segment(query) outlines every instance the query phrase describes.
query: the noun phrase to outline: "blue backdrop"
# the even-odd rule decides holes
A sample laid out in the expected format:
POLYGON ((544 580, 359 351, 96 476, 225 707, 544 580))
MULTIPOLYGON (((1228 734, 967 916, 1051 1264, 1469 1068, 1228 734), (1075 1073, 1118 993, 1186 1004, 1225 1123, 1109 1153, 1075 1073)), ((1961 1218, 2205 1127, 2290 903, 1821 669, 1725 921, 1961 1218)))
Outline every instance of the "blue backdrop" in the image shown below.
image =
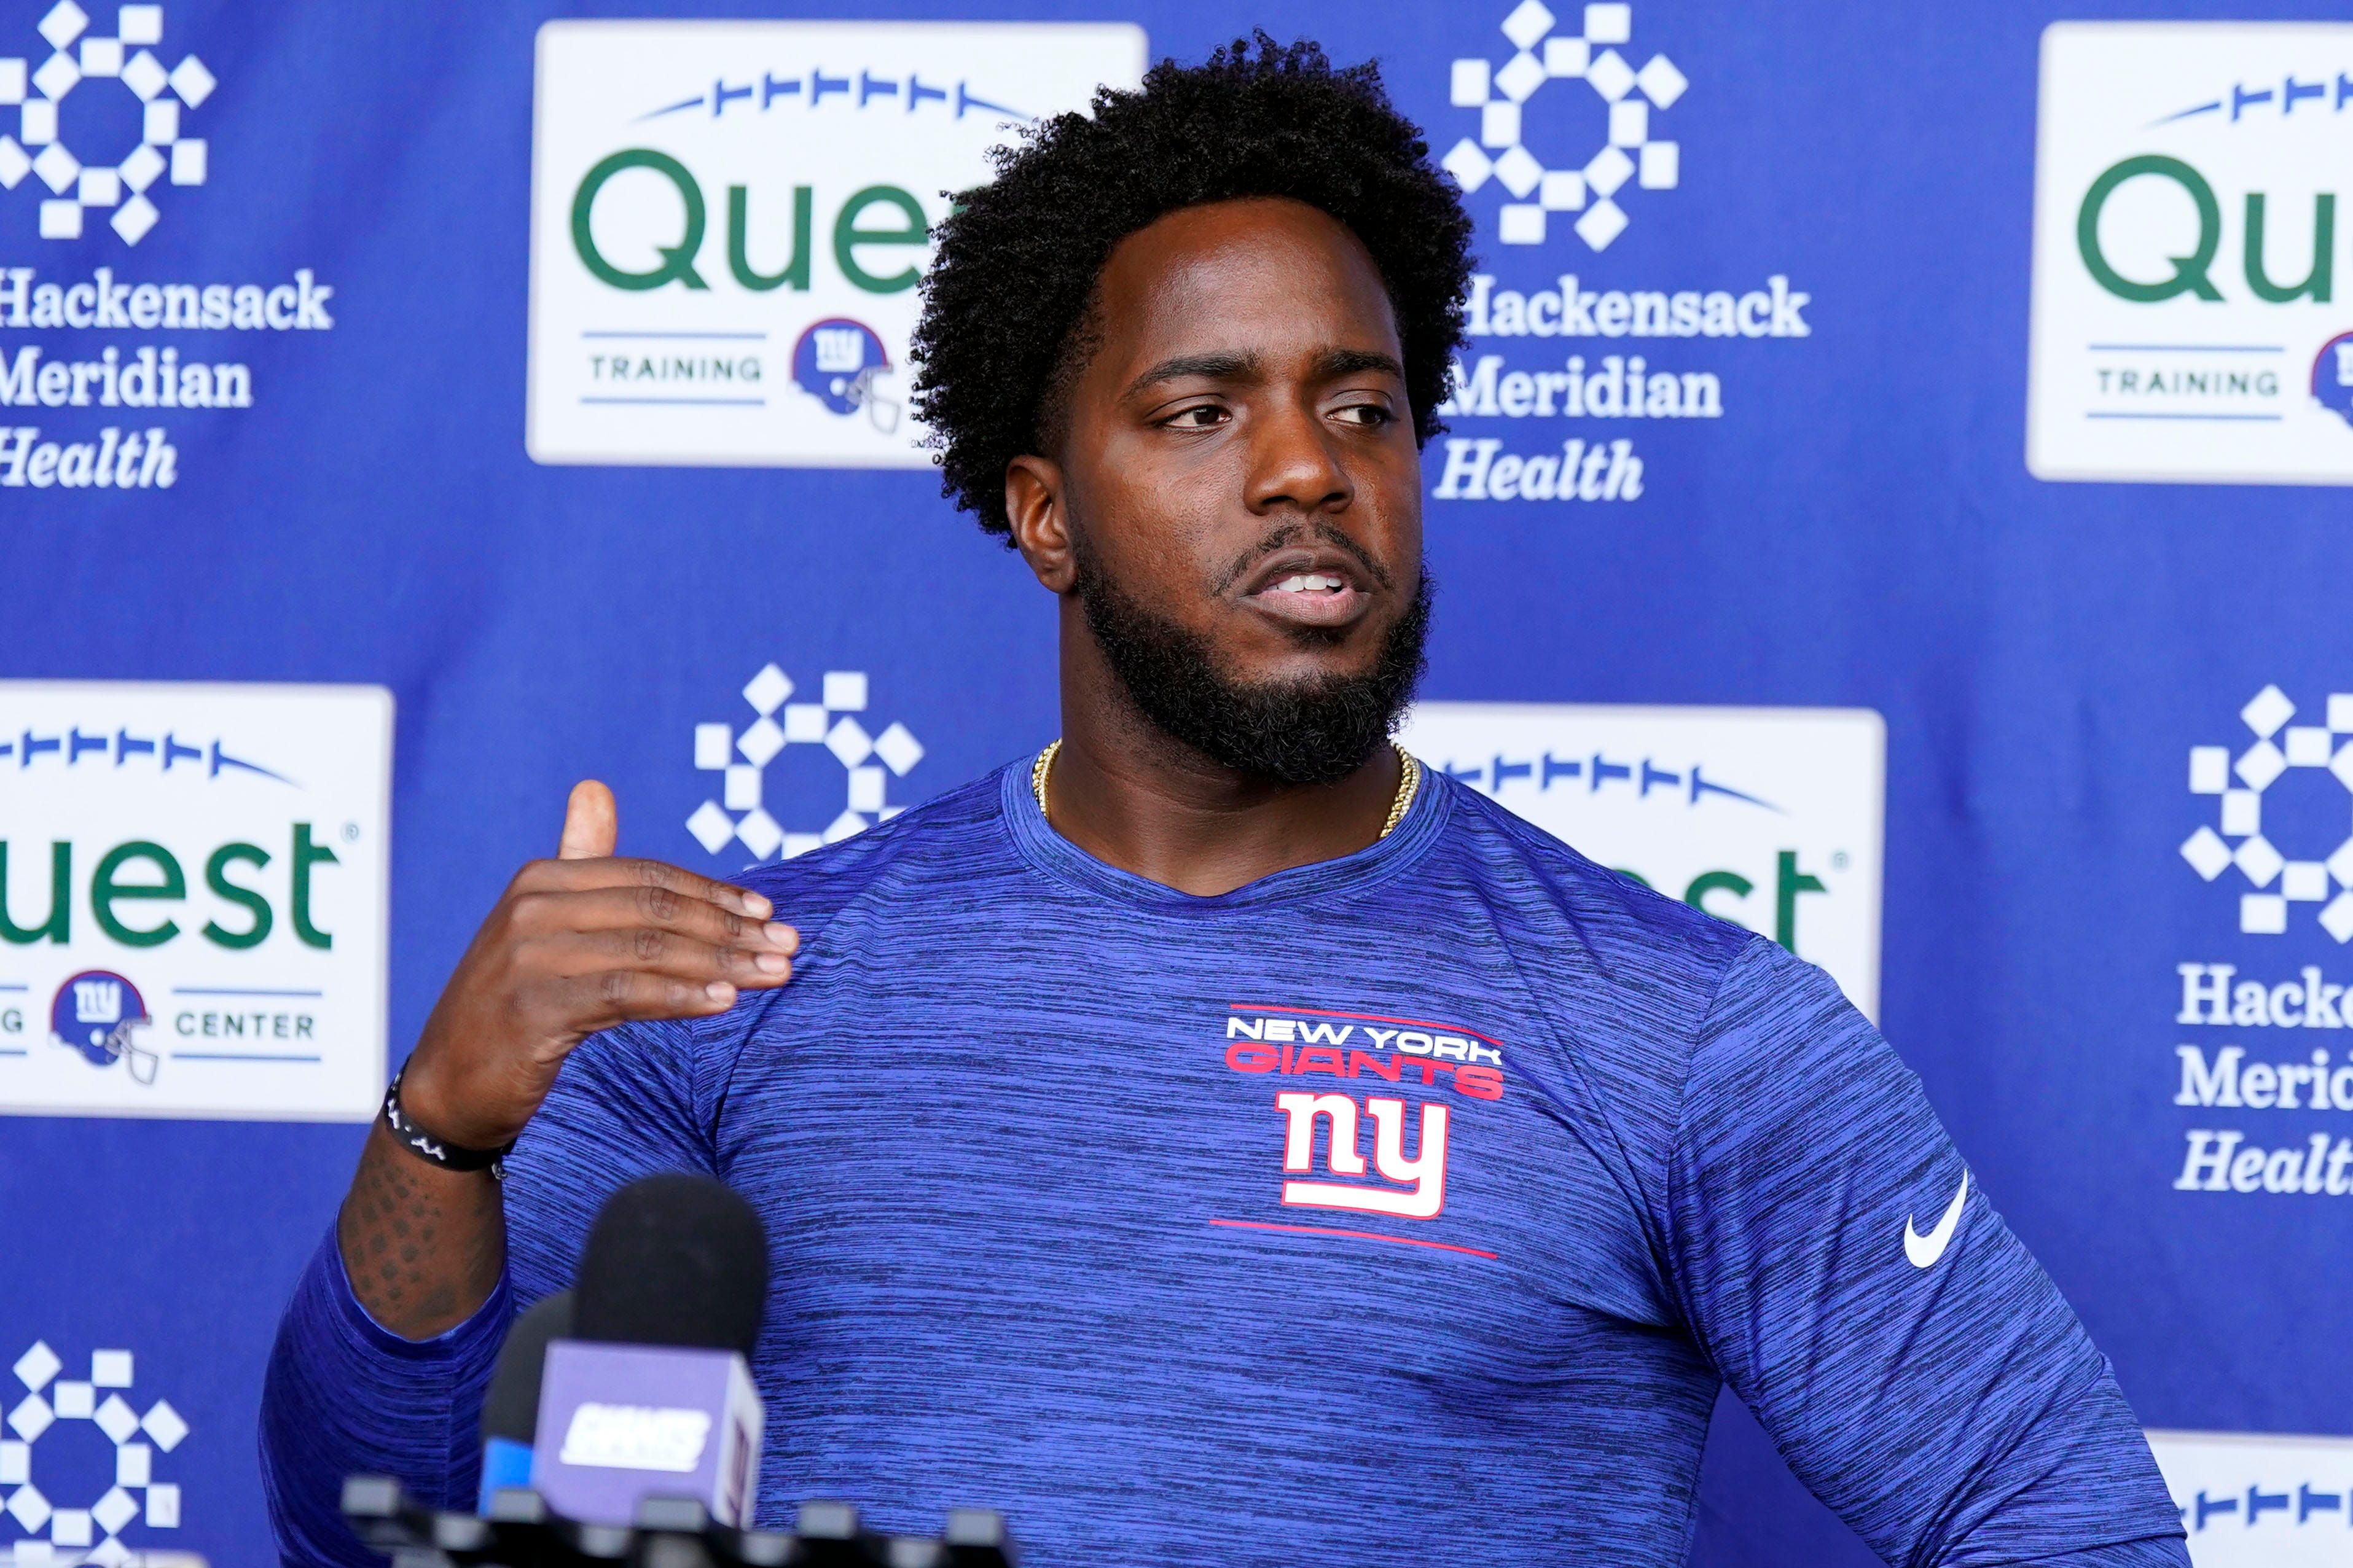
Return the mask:
MULTIPOLYGON (((2223 961, 2268 981, 2347 968, 2340 947, 2307 918, 2281 938, 2242 936, 2235 901, 2184 867, 2175 848, 2206 816, 2181 778, 2186 747, 2238 737, 2240 705, 2270 683, 2313 708, 2353 670, 2340 604, 2353 553, 2339 490, 2040 482, 2023 465, 2038 44, 2056 8, 1641 0, 1632 52, 1667 51, 1693 88, 1672 112, 1681 177, 1609 245, 1498 246, 1494 185, 1471 197, 1495 287, 1533 290, 1572 270, 1588 289, 1802 290, 1807 334, 1662 341, 1658 363, 1720 378, 1722 416, 1643 425, 1641 494, 1618 502, 1430 500, 1428 547, 1441 589, 1427 696, 1452 700, 1868 706, 1888 723, 1883 1026, 1927 1085, 1989 1194, 2062 1283, 2151 1426, 2352 1432, 2353 1344, 2331 1331, 2346 1217, 2321 1199, 2175 1190, 2193 1112, 2176 1109, 2178 963, 2223 961)), ((301 267, 333 287, 332 331, 236 333, 253 405, 177 419, 173 489, 0 488, 8 677, 383 683, 396 694, 389 1036, 397 1060, 480 917, 521 859, 550 851, 571 781, 601 775, 621 799, 623 850, 718 867, 680 827, 712 784, 688 759, 694 723, 739 717, 741 683, 772 660, 803 683, 831 668, 869 672, 877 721, 902 720, 926 751, 892 793, 911 801, 969 778, 1055 732, 1051 615, 1035 584, 914 470, 538 466, 523 447, 534 30, 556 15, 948 16, 1138 22, 1154 54, 1191 58, 1252 25, 1384 61, 1392 92, 1444 153, 1478 118, 1450 101, 1449 60, 1507 58, 1503 6, 1024 0, 807 9, 787 4, 242 6, 170 0, 169 37, 197 51, 220 84, 201 110, 211 169, 134 248, 95 220, 80 239, 43 238, 36 174, 0 195, 0 275, 287 281, 301 267)), ((18 1117, 0 1123, 0 1351, 129 1346, 188 1422, 181 1528, 124 1538, 263 1560, 253 1417, 275 1315, 335 1208, 362 1137, 355 1125, 18 1117)), ((1710 1447, 1698 1560, 1757 1564, 1869 1561, 1731 1407, 1710 1447)), ((91 358, 87 335, 15 322, 0 300, 0 352, 91 358)), ((43 60, 47 0, 0 0, 0 53, 43 60)), ((2086 1, 2067 16, 2190 16, 2175 0, 2086 1)), ((96 429, 94 415, 0 408, 0 423, 96 429)), ((1455 434, 1513 440, 1508 418, 1471 416, 1455 434)), ((2271 1139, 2337 1131, 2328 1109, 2271 1139)), ((1569 422, 1557 434, 1613 440, 1621 426, 1569 422)))

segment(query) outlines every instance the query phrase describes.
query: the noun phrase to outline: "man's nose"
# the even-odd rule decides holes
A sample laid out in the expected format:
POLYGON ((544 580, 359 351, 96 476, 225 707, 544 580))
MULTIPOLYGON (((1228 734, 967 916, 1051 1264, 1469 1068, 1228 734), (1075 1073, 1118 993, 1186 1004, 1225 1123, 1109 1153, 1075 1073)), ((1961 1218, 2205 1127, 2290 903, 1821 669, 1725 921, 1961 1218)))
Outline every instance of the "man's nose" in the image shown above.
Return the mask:
POLYGON ((1343 510, 1354 498, 1355 486, 1330 432, 1312 405, 1303 399, 1272 399, 1251 430, 1247 501, 1253 512, 1292 510, 1306 513, 1343 510))

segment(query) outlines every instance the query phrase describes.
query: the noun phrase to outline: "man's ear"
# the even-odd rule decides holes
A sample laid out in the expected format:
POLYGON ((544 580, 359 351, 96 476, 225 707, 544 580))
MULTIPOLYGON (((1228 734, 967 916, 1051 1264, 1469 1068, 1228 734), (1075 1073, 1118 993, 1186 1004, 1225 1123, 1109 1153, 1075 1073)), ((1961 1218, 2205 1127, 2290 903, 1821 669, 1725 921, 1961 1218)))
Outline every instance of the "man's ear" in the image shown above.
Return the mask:
POLYGON ((1005 473, 1005 501, 1014 543, 1042 585, 1058 595, 1069 593, 1075 584, 1077 571, 1062 471, 1058 464, 1042 457, 1025 455, 1009 460, 1005 473))

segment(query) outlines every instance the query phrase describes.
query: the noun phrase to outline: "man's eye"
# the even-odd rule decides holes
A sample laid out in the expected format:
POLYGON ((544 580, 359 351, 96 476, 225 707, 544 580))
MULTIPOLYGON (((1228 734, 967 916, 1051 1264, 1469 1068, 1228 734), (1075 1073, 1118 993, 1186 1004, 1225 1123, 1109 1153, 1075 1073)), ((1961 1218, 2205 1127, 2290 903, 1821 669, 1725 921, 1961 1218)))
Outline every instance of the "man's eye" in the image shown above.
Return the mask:
POLYGON ((1369 426, 1385 425, 1392 421, 1393 416, 1386 407, 1377 404, 1348 405, 1336 412, 1343 421, 1369 426))
POLYGON ((1211 404, 1183 409, 1166 422, 1173 427, 1192 428, 1208 428, 1223 423, 1227 416, 1225 409, 1211 404))

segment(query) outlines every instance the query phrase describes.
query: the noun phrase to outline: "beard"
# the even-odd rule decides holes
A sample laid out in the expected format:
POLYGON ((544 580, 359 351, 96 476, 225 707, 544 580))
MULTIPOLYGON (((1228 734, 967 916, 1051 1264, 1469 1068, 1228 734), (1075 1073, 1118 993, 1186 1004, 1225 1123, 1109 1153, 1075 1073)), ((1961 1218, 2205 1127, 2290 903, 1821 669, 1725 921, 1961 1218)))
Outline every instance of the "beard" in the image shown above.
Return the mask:
MULTIPOLYGON (((1362 672, 1253 683, 1229 678, 1208 638, 1157 613, 1130 595, 1103 571, 1080 531, 1074 536, 1078 594, 1088 626, 1115 676, 1139 710, 1161 731, 1220 765, 1251 776, 1298 785, 1335 784, 1358 769, 1392 733, 1423 672, 1433 584, 1422 574, 1414 598, 1385 634, 1372 667, 1362 672)), ((1345 635, 1308 628, 1293 634, 1303 641, 1336 645, 1345 635)))

